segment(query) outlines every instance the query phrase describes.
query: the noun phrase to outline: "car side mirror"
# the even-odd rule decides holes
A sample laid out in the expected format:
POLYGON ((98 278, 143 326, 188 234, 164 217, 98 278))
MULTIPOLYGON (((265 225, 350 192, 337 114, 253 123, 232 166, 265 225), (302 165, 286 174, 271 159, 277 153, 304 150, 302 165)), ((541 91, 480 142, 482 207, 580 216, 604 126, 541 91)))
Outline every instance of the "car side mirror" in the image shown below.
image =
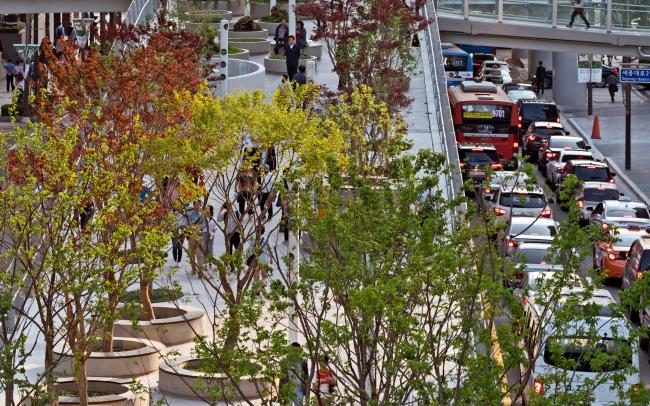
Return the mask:
POLYGON ((489 195, 487 195, 483 198, 487 201, 492 201, 492 197, 489 195))
POLYGON ((569 131, 565 131, 565 135, 567 135, 567 136, 571 134, 569 131))
POLYGON ((611 171, 611 176, 614 177, 616 176, 616 173, 612 172, 611 171))
POLYGON ((619 192, 619 196, 624 196, 626 195, 622 192, 619 192))

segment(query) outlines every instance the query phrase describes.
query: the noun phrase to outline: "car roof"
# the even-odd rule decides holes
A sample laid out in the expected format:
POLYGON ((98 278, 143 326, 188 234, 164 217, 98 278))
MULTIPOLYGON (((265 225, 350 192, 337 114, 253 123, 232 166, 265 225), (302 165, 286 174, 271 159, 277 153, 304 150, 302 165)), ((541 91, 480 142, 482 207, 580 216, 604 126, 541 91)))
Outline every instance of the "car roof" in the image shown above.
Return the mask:
POLYGON ((554 219, 542 217, 516 216, 518 215, 513 214, 510 220, 511 224, 529 224, 534 223, 544 225, 557 225, 557 223, 554 219))
POLYGON ((458 143, 457 145, 458 149, 466 149, 479 148, 491 150, 496 150, 496 149, 493 144, 487 143, 469 142, 466 142, 462 143, 458 143))
POLYGON ((617 188, 616 184, 614 184, 607 182, 590 181, 581 182, 581 184, 582 189, 604 188, 617 190, 617 188))
POLYGON ((578 160, 573 160, 571 161, 573 166, 590 166, 609 167, 606 163, 594 160, 582 159, 576 159, 578 160))
POLYGON ((536 121, 532 124, 536 127, 541 127, 550 128, 548 127, 562 129, 564 128, 562 124, 557 122, 547 121, 536 121))
POLYGON ((638 202, 627 201, 613 200, 606 200, 602 201, 603 205, 607 207, 607 209, 626 208, 638 208, 640 207, 647 208, 647 207, 644 203, 638 202))

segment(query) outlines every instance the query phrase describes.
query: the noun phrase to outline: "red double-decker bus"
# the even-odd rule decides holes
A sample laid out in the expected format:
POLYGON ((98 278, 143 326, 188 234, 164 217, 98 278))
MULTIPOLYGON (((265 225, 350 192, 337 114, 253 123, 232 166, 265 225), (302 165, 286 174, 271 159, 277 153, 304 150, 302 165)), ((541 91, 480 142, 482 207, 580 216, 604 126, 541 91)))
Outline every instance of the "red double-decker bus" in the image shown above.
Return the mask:
POLYGON ((479 82, 467 81, 458 86, 449 88, 448 93, 452 112, 456 141, 463 142, 489 143, 494 145, 504 165, 512 166, 516 164, 516 157, 518 153, 518 115, 516 103, 511 100, 502 89, 489 82, 479 82))

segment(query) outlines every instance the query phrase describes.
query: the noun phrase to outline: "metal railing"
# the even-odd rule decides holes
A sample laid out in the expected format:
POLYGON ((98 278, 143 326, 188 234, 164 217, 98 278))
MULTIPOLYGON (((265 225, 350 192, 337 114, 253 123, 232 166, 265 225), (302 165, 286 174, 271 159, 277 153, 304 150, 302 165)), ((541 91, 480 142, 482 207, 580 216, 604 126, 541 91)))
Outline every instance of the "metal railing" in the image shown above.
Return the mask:
MULTIPOLYGON (((443 151, 451 170, 444 180, 446 192, 449 198, 455 198, 460 192, 462 181, 460 170, 458 153, 456 147, 455 135, 447 90, 447 77, 443 68, 443 60, 441 43, 437 21, 436 10, 432 2, 427 2, 423 9, 424 17, 433 20, 424 31, 425 45, 428 48, 426 54, 429 60, 433 85, 434 106, 429 106, 430 111, 437 113, 437 129, 443 151)), ((452 214, 451 223, 455 221, 452 214)))
MULTIPOLYGON (((582 8, 591 28, 608 32, 622 31, 628 34, 648 35, 650 31, 650 3, 639 4, 637 0, 583 0, 581 5, 573 5, 570 0, 437 0, 436 5, 439 12, 451 13, 459 15, 466 19, 475 17, 492 18, 498 22, 511 21, 547 24, 555 28, 569 23, 575 8, 582 8)), ((574 24, 584 24, 578 15, 574 24)))

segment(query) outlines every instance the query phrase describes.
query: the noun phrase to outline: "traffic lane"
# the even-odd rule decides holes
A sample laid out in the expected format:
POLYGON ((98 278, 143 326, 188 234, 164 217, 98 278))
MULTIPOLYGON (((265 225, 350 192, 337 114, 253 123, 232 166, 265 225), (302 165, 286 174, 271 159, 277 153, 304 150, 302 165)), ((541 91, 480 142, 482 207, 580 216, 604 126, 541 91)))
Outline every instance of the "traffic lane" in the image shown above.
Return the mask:
MULTIPOLYGON (((639 369, 641 381, 646 387, 650 387, 650 354, 645 350, 639 349, 639 369)), ((584 279, 591 278, 592 262, 591 254, 582 261, 580 268, 580 276, 584 279)), ((616 301, 620 302, 619 290, 620 292, 620 283, 617 281, 607 281, 602 287, 610 292, 616 301)), ((559 222, 565 220, 567 216, 567 212, 561 209, 560 205, 556 202, 550 204, 553 212, 554 219, 559 222)), ((545 179, 539 170, 535 167, 535 173, 537 176, 537 184, 546 189, 548 197, 555 197, 553 191, 545 184, 545 179)), ((627 196, 634 197, 634 193, 621 182, 617 183, 618 190, 627 196)))

